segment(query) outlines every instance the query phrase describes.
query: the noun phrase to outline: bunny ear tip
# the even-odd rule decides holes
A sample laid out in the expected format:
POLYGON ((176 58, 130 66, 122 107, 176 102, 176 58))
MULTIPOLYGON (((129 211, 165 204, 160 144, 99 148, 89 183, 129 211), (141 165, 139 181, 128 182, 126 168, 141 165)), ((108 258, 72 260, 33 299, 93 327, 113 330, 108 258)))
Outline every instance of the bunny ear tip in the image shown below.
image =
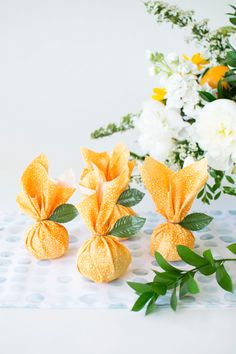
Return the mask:
POLYGON ((42 153, 36 157, 31 163, 30 165, 34 163, 38 163, 42 165, 47 169, 48 167, 48 160, 47 156, 43 153, 42 153))

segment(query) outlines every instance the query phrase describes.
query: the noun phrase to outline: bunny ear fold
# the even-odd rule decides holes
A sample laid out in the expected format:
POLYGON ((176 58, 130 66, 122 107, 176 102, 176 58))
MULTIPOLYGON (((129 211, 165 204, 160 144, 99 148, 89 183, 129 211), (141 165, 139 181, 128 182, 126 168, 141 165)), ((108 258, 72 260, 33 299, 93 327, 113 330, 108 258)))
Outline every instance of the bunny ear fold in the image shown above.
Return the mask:
POLYGON ((208 177, 207 168, 207 161, 206 159, 196 162, 177 172, 171 170, 161 163, 147 156, 143 165, 140 169, 140 173, 144 184, 150 193, 158 211, 169 221, 178 223, 182 220, 190 209, 195 197, 199 191, 204 185, 208 177))
POLYGON ((95 234, 96 232, 96 223, 98 215, 99 209, 98 199, 96 193, 93 194, 84 198, 81 202, 77 204, 77 208, 81 217, 91 233, 95 234))
POLYGON ((52 213, 58 205, 65 203, 71 196, 75 190, 74 186, 70 186, 70 182, 66 183, 65 180, 51 180, 48 175, 48 161, 45 155, 41 155, 31 162, 31 163, 26 169, 23 174, 21 180, 23 188, 23 193, 17 196, 17 201, 21 208, 27 213, 31 215, 36 219, 47 219, 52 213))
POLYGON ((175 173, 163 164, 157 161, 150 157, 146 157, 144 163, 139 169, 140 175, 141 173, 142 180, 145 186, 149 192, 156 206, 158 212, 163 215, 167 219, 168 219, 170 204, 170 188, 171 178, 175 173))
POLYGON ((106 234, 111 225, 110 226, 110 222, 112 218, 112 214, 116 205, 118 199, 122 192, 124 191, 128 184, 129 179, 128 174, 128 170, 124 170, 118 177, 109 182, 102 183, 101 192, 101 197, 100 208, 97 221, 97 226, 96 226, 98 233, 106 234))
POLYGON ((128 149, 124 144, 120 143, 121 144, 117 144, 113 151, 110 159, 109 168, 109 180, 111 180, 115 178, 120 175, 123 170, 128 166, 129 171, 131 175, 135 162, 135 161, 130 164, 128 161, 129 159, 130 153, 128 149))
POLYGON ((198 193, 202 188, 206 182, 208 178, 208 164, 206 158, 189 165, 173 175, 171 186, 172 188, 173 205, 175 212, 175 219, 179 220, 181 221, 186 215, 190 209, 195 198, 198 193))
POLYGON ((88 166, 88 170, 90 170, 92 169, 92 165, 96 165, 99 170, 106 174, 108 167, 110 157, 109 156, 107 152, 103 152, 99 153, 93 151, 89 149, 83 148, 81 148, 81 152, 85 161, 88 166))
POLYGON ((49 181, 48 176, 48 161, 45 155, 41 155, 34 160, 33 160, 23 173, 21 180, 24 191, 31 197, 41 198, 42 194, 48 189, 48 185, 49 181))

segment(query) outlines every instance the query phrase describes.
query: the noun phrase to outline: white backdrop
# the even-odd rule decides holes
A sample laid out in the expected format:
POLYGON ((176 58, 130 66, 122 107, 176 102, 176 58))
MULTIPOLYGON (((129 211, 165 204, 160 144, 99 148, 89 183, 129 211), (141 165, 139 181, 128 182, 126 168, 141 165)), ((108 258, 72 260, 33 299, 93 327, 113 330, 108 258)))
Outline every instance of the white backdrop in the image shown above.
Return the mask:
MULTIPOLYGON (((142 0, 94 0, 90 1, 72 0, 0 0, 0 45, 2 52, 0 59, 0 82, 1 92, 0 115, 1 119, 0 134, 0 206, 14 207, 14 199, 19 187, 19 178, 26 165, 38 154, 43 152, 48 155, 50 162, 50 169, 53 176, 72 166, 78 178, 82 167, 80 152, 81 145, 99 150, 111 149, 115 142, 121 140, 120 136, 92 142, 89 136, 92 130, 129 112, 135 112, 139 110, 143 100, 148 99, 155 84, 155 80, 147 75, 148 63, 144 51, 151 49, 167 52, 192 53, 194 49, 184 43, 182 30, 172 31, 169 25, 157 25, 152 16, 146 14, 142 0)), ((209 0, 199 1, 182 0, 174 2, 186 9, 195 9, 198 18, 211 17, 211 27, 227 24, 228 0, 209 0)), ((121 138, 132 147, 130 135, 125 135, 121 138)))

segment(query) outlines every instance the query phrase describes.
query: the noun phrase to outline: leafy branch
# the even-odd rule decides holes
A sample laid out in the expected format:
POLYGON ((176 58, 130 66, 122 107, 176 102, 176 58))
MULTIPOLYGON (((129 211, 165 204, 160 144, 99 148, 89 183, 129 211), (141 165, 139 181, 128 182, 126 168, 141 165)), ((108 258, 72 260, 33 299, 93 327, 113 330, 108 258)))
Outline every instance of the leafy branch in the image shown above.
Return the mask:
MULTIPOLYGON (((146 315, 154 311, 159 306, 156 303, 157 299, 171 292, 170 303, 171 308, 175 311, 178 303, 178 298, 184 301, 184 296, 188 294, 194 295, 200 292, 198 284, 195 278, 196 273, 200 273, 205 276, 209 276, 215 274, 216 280, 220 287, 229 292, 233 292, 233 286, 231 278, 229 274, 225 268, 224 264, 228 262, 235 262, 236 258, 228 258, 216 259, 214 258, 210 249, 205 250, 201 256, 197 254, 186 246, 178 245, 177 247, 177 251, 181 259, 188 264, 194 267, 188 270, 183 270, 175 267, 166 261, 160 253, 156 252, 155 256, 157 263, 164 271, 160 272, 154 270, 155 275, 153 281, 146 283, 128 282, 128 285, 135 291, 138 296, 138 298, 132 308, 132 311, 141 311, 146 305, 146 315)), ((236 254, 236 243, 235 243, 226 247, 234 254, 236 254)))
MULTIPOLYGON (((189 28, 191 33, 191 37, 188 41, 195 40, 199 46, 204 48, 208 50, 214 58, 215 57, 219 62, 224 56, 224 52, 230 49, 229 40, 230 35, 235 31, 235 27, 229 26, 222 27, 212 32, 208 26, 208 20, 197 21, 194 16, 195 16, 194 11, 184 11, 178 7, 174 6, 162 1, 148 1, 144 3, 144 4, 148 13, 153 15, 158 23, 169 23, 175 26, 182 28, 189 28)), ((231 16, 230 21, 234 26, 236 22, 234 13, 229 15, 231 16)))
POLYGON ((204 203, 209 205, 211 201, 219 199, 219 197, 223 194, 221 193, 226 194, 234 196, 236 196, 236 190, 235 181, 233 177, 228 175, 226 175, 224 171, 215 170, 211 168, 210 167, 209 173, 210 175, 213 179, 213 184, 207 183, 205 185, 201 191, 199 193, 197 197, 199 199, 204 203), (231 185, 225 185, 225 183, 229 183, 231 185))
POLYGON ((104 127, 100 127, 100 128, 96 130, 91 133, 91 138, 94 139, 102 138, 108 136, 112 135, 119 132, 121 133, 131 129, 133 129, 135 128, 134 119, 139 115, 137 115, 130 113, 121 118, 121 120, 120 124, 111 123, 104 127))

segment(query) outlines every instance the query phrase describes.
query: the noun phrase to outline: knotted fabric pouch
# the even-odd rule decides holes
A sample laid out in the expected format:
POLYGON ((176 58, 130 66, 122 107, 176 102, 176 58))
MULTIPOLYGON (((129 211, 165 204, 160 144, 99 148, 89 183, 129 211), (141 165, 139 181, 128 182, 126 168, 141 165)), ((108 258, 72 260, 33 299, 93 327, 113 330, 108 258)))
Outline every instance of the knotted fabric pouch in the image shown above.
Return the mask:
POLYGON ((196 196, 206 182, 208 177, 207 168, 207 160, 203 159, 188 166, 177 172, 173 171, 160 162, 156 161, 150 157, 146 157, 143 165, 140 169, 140 173, 144 184, 151 196, 156 206, 157 211, 168 221, 160 225, 155 228, 152 234, 150 247, 152 256, 157 251, 163 255, 168 261, 175 261, 180 259, 176 249, 176 245, 184 245, 190 248, 194 248, 194 237, 191 231, 181 226, 180 224, 186 216, 189 211, 196 196))
POLYGON ((76 189, 75 186, 70 183, 63 181, 64 176, 58 180, 53 180, 48 177, 48 161, 45 155, 40 155, 27 167, 22 176, 21 180, 23 191, 17 197, 17 202, 22 211, 36 220, 36 222, 28 231, 26 235, 26 247, 37 259, 47 259, 60 257, 65 253, 68 248, 68 232, 63 226, 50 220, 49 219, 57 207, 67 202, 76 189))

